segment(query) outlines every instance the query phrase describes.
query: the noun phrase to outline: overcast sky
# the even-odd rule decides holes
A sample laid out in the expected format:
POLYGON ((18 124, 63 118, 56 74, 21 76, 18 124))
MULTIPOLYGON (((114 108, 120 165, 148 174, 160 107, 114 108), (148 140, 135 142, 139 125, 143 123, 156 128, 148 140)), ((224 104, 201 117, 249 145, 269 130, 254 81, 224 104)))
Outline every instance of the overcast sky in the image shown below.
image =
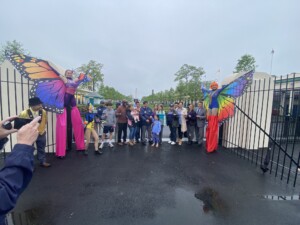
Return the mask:
POLYGON ((257 71, 270 73, 271 67, 271 50, 274 49, 272 74, 283 75, 293 72, 300 72, 300 0, 253 0, 249 1, 235 0, 118 0, 53 0, 49 1, 33 0, 0 0, 0 44, 14 40, 21 42, 31 55, 50 60, 66 68, 76 68, 92 59, 103 64, 104 83, 115 88, 125 95, 134 94, 137 87, 138 98, 151 94, 152 88, 156 92, 176 86, 174 75, 184 63, 204 68, 207 80, 215 79, 219 81, 231 74, 235 67, 238 59, 244 54, 250 54, 254 56, 258 66, 257 71))

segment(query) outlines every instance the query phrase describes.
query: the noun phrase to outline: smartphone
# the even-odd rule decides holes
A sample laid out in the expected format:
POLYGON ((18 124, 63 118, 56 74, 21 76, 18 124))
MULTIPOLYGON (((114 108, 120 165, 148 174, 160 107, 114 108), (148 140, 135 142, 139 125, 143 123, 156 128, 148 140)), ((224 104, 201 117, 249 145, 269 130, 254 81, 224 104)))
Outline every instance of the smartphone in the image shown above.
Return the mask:
POLYGON ((14 129, 19 129, 23 126, 31 122, 32 120, 33 119, 19 118, 15 118, 14 121, 14 129))

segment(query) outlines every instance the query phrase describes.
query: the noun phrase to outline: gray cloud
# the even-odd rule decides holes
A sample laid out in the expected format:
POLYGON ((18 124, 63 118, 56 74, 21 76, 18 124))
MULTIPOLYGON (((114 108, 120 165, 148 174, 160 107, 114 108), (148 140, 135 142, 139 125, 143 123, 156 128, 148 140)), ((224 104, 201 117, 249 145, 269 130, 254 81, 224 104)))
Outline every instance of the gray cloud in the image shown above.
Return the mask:
POLYGON ((134 94, 137 87, 139 97, 150 94, 152 89, 159 91, 175 87, 174 74, 185 63, 203 67, 206 72, 206 79, 216 79, 220 81, 233 71, 238 59, 245 53, 251 54, 255 57, 258 67, 257 71, 270 72, 271 51, 274 47, 273 74, 280 75, 300 71, 299 57, 300 47, 299 43, 300 37, 299 25, 300 19, 298 15, 299 3, 295 0, 283 1, 279 0, 253 1, 224 0, 191 1, 172 0, 158 1, 121 0, 103 1, 94 0, 78 1, 63 0, 43 1, 32 0, 24 1, 13 1, 3 0, 1 4, 2 11, 0 15, 0 43, 15 39, 21 42, 30 51, 32 55, 51 60, 67 68, 75 68, 93 59, 104 64, 105 84, 112 86, 125 94, 134 94), (220 68, 220 74, 215 73, 220 68))

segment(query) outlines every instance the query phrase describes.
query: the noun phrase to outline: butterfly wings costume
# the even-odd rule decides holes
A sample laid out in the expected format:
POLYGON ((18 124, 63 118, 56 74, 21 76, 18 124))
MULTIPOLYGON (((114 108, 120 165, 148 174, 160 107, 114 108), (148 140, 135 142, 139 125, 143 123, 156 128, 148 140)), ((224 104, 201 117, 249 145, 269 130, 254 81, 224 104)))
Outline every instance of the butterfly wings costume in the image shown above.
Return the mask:
POLYGON ((208 111, 208 109, 217 108, 218 110, 218 116, 210 115, 208 117, 208 125, 206 131, 206 147, 208 152, 212 152, 217 149, 218 137, 218 125, 221 123, 234 116, 235 106, 234 99, 242 95, 247 88, 252 82, 253 78, 254 71, 250 71, 228 84, 223 86, 221 89, 213 90, 209 90, 203 87, 202 86, 202 90, 204 97, 204 106, 208 111))
POLYGON ((70 78, 63 78, 58 69, 54 65, 47 61, 22 54, 12 54, 6 53, 6 57, 22 75, 24 77, 34 82, 30 92, 30 97, 39 97, 43 103, 43 107, 48 111, 57 113, 56 134, 56 155, 60 157, 64 157, 66 153, 66 130, 67 120, 66 107, 72 107, 71 114, 71 118, 77 150, 84 150, 84 133, 80 113, 76 105, 76 101, 74 95, 78 86, 83 82, 91 81, 86 74, 81 74, 78 78, 74 80, 70 78))

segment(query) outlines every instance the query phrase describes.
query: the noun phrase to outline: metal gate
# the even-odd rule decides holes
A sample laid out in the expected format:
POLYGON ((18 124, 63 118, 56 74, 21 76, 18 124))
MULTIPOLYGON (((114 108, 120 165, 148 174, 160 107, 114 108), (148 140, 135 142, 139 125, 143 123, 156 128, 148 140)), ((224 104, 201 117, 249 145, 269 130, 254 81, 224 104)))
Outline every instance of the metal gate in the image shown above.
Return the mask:
POLYGON ((300 74, 293 74, 282 77, 272 77, 256 80, 252 84, 245 93, 246 94, 235 100, 236 109, 235 116, 228 121, 223 126, 222 145, 232 152, 256 165, 261 167, 270 174, 274 174, 275 177, 280 177, 281 180, 286 180, 287 183, 292 183, 294 187, 296 184, 300 166, 299 164, 300 156, 300 107, 299 103, 300 87, 300 74))

